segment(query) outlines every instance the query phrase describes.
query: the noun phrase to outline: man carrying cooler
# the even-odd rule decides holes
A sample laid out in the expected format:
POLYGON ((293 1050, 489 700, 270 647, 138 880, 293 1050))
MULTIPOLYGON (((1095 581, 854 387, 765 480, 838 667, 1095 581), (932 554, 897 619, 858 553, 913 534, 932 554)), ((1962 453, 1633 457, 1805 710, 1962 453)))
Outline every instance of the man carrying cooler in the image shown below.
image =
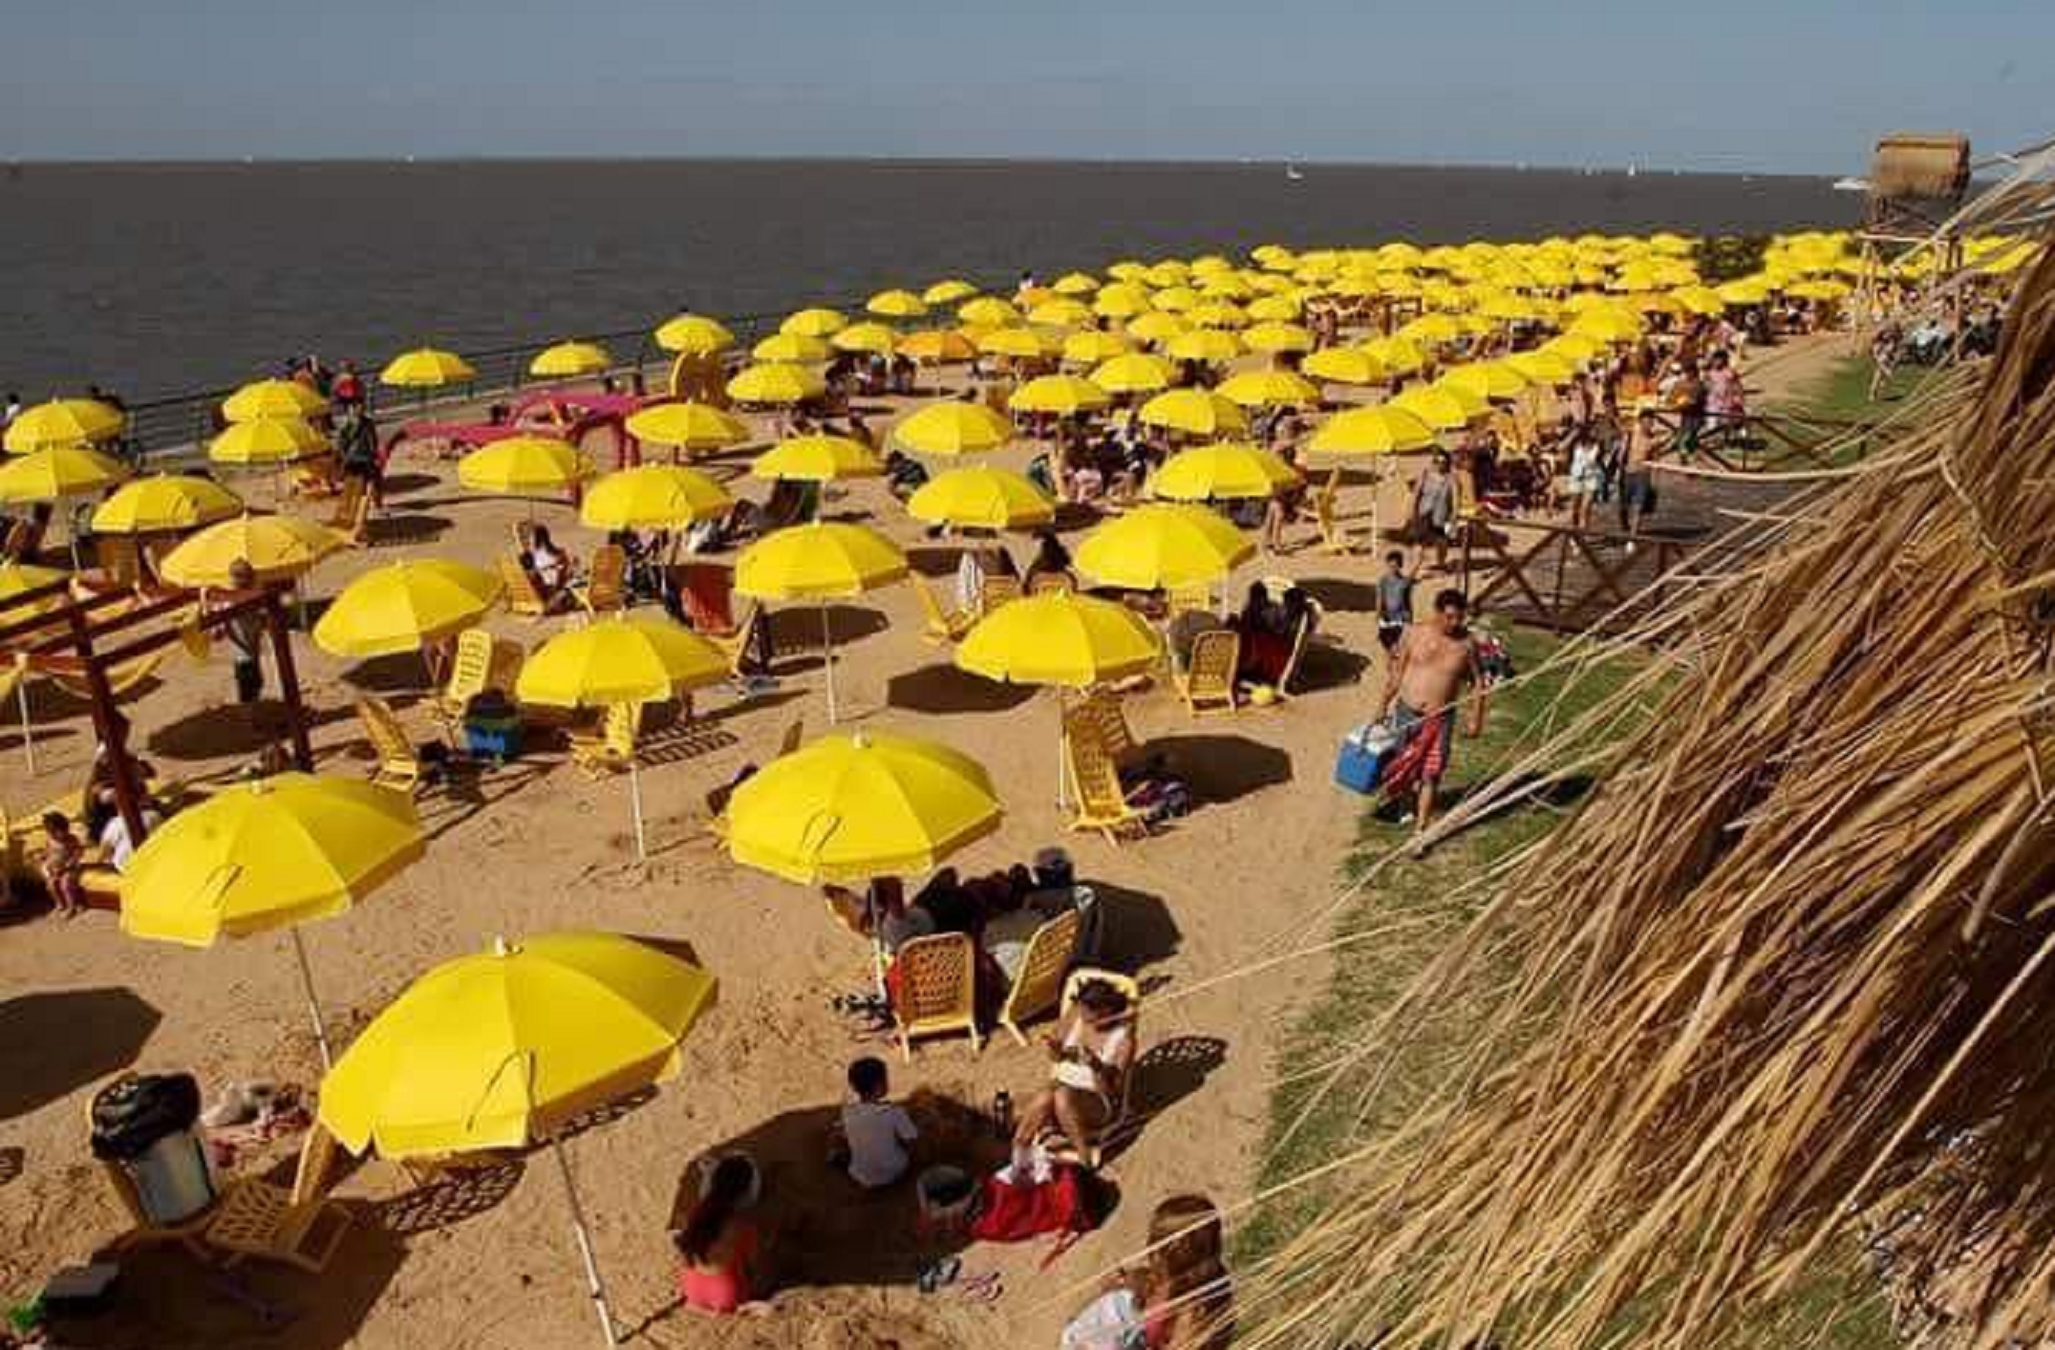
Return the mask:
POLYGON ((1413 818, 1417 840, 1430 824, 1437 788, 1450 762, 1456 707, 1467 683, 1474 688, 1468 735, 1482 735, 1487 707, 1486 684, 1467 623, 1467 599, 1461 591, 1451 588, 1437 593, 1430 617, 1406 627, 1391 658, 1382 704, 1383 719, 1401 736, 1399 747, 1381 779, 1388 801, 1402 803, 1407 792, 1415 793, 1413 818))

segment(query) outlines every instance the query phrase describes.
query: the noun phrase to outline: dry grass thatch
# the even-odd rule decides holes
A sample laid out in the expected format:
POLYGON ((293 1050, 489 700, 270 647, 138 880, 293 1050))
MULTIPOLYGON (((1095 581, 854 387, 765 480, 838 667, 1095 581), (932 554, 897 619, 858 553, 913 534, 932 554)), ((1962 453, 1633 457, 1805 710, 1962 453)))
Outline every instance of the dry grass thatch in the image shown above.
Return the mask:
POLYGON ((1603 785, 1500 888, 1480 918, 1363 1040, 1351 1069, 1362 1083, 1425 1011, 1464 999, 1488 1024, 1438 1091, 1324 1174, 1345 1196, 1243 1282, 1245 1346, 1461 1346, 1494 1340, 1526 1350, 1629 1344, 1661 1350, 1747 1342, 1741 1327, 1800 1283, 1829 1244, 1890 1227, 1905 1284, 1947 1304, 1957 1344, 1979 1348, 2055 1336, 2055 1054, 2055 688, 2049 674, 2055 619, 2055 250, 2021 286, 1998 359, 1940 394, 1912 430, 1860 475, 1824 487, 1761 528, 1763 549, 1664 608, 1646 629, 1676 657, 1534 749, 1521 769, 1463 806, 1474 817, 1534 788, 1532 772, 1579 773, 1603 754, 1603 785), (1626 702, 1662 698, 1662 712, 1624 746, 1596 749, 1626 702))

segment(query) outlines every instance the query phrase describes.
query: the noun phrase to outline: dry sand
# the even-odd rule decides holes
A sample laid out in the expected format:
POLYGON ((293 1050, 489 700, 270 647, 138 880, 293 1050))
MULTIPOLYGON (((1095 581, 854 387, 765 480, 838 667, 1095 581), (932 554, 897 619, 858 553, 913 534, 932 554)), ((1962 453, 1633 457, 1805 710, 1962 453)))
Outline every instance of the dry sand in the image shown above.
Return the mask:
MULTIPOLYGON (((1195 721, 1160 687, 1127 701, 1135 730, 1193 780, 1200 806, 1154 838, 1120 847, 1068 831, 1054 800, 1054 692, 996 687, 958 672, 922 638, 914 594, 903 584, 837 607, 844 722, 919 731, 978 756, 1003 787, 1005 826, 957 861, 967 873, 999 868, 1059 843, 1109 903, 1118 954, 1156 986, 1144 1011, 1146 1128, 1110 1165, 1124 1200, 1110 1224, 1044 1272, 1040 1246, 966 1251, 967 1269, 1003 1271, 1006 1294, 992 1306, 916 1292, 910 1198, 863 1202, 820 1159, 850 1057, 886 1053, 899 1095, 923 1088, 983 1108, 1002 1087, 1020 1101, 1041 1081, 1041 1053, 995 1038, 975 1057, 961 1038, 928 1042, 906 1066, 889 1049, 856 1043, 827 999, 864 985, 866 951, 826 917, 814 893, 731 864, 705 832, 704 794, 746 762, 763 760, 794 717, 817 734, 826 721, 811 611, 789 615, 777 689, 765 696, 702 695, 703 747, 643 773, 653 857, 634 862, 624 783, 590 781, 549 752, 422 802, 433 837, 425 859, 349 914, 305 932, 339 1045, 425 968, 505 935, 588 927, 685 940, 721 979, 720 1003, 687 1041, 682 1077, 568 1145, 618 1316, 652 1347, 1051 1346, 1082 1282, 1136 1246, 1153 1203, 1177 1189, 1241 1199, 1256 1170, 1279 1020, 1325 974, 1318 960, 1206 987, 1272 939, 1318 941, 1361 804, 1327 778, 1337 737, 1368 715, 1378 679, 1369 557, 1338 558, 1311 548, 1308 524, 1288 554, 1243 569, 1299 578, 1327 605, 1324 640, 1307 661, 1308 691, 1280 706, 1195 721), (682 1171, 704 1152, 741 1144, 763 1158, 786 1236, 783 1287, 767 1316, 709 1321, 675 1307, 666 1223, 682 1171)), ((194 1071, 210 1089, 238 1077, 316 1082, 316 1062, 286 941, 272 936, 196 952, 125 938, 105 913, 66 923, 39 917, 0 929, 0 1289, 25 1297, 53 1267, 84 1258, 123 1229, 123 1215, 85 1150, 84 1110, 95 1086, 123 1068, 194 1071)), ((554 1347, 596 1343, 559 1182, 544 1156, 417 1194, 392 1165, 370 1162, 340 1185, 358 1220, 335 1265, 319 1280, 278 1268, 250 1268, 247 1284, 298 1315, 276 1333, 171 1251, 128 1256, 122 1310, 81 1330, 83 1344, 128 1347, 554 1347)), ((489 560, 527 506, 464 495, 449 465, 414 450, 395 461, 386 542, 324 564, 311 589, 326 596, 362 569, 405 556, 489 560)), ((197 668, 180 655, 130 707, 139 747, 166 776, 191 779, 229 772, 251 753, 224 661, 197 668)), ((340 663, 297 641, 323 770, 363 773, 349 702, 365 686, 410 704, 419 667, 410 660, 340 663)), ((18 730, 0 731, 0 801, 21 812, 78 783, 93 741, 80 707, 41 687, 36 705, 41 773, 25 773, 18 730)), ((876 483, 836 492, 831 513, 863 513, 932 566, 950 562, 876 483)), ((560 539, 584 551, 598 541, 560 504, 540 508, 560 539)), ((531 646, 559 626, 494 615, 490 627, 531 646)), ((1802 358, 1780 362, 1778 383, 1819 365, 1802 358)), ((404 713, 419 737, 431 731, 425 707, 404 713)), ((1401 512, 1396 483, 1386 491, 1385 519, 1401 512)), ((740 454, 713 461, 720 473, 740 472, 740 454)), ((1368 491, 1357 487, 1343 510, 1362 512, 1368 491)))

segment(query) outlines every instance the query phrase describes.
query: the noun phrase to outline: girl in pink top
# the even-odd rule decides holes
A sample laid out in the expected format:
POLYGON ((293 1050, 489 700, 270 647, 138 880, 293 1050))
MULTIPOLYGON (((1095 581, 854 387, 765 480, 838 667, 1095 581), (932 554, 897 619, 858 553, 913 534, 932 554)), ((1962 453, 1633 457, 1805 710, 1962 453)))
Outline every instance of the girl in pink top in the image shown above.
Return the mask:
POLYGON ((763 1256, 758 1228, 744 1213, 757 1189, 756 1167, 745 1157, 729 1156, 715 1166, 703 1194, 685 1226, 674 1238, 681 1257, 678 1279, 679 1293, 689 1307, 708 1313, 731 1314, 763 1296, 765 1281, 762 1274, 763 1256))

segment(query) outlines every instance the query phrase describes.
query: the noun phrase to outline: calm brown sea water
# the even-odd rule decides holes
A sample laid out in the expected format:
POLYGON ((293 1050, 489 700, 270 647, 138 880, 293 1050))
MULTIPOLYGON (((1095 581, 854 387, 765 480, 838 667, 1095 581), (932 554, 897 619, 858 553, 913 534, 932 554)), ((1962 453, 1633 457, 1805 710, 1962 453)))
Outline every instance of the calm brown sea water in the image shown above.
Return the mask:
POLYGON ((683 306, 729 315, 772 311, 960 274, 989 281, 1141 258, 1282 243, 1299 246, 1526 238, 1587 230, 1747 231, 1849 223, 1853 204, 1818 178, 1309 166, 1295 183, 1277 166, 1144 164, 633 161, 99 166, 28 166, 0 174, 0 386, 35 399, 94 380, 138 399, 231 383, 266 371, 294 351, 371 361, 422 341, 469 349, 641 326, 683 306))

